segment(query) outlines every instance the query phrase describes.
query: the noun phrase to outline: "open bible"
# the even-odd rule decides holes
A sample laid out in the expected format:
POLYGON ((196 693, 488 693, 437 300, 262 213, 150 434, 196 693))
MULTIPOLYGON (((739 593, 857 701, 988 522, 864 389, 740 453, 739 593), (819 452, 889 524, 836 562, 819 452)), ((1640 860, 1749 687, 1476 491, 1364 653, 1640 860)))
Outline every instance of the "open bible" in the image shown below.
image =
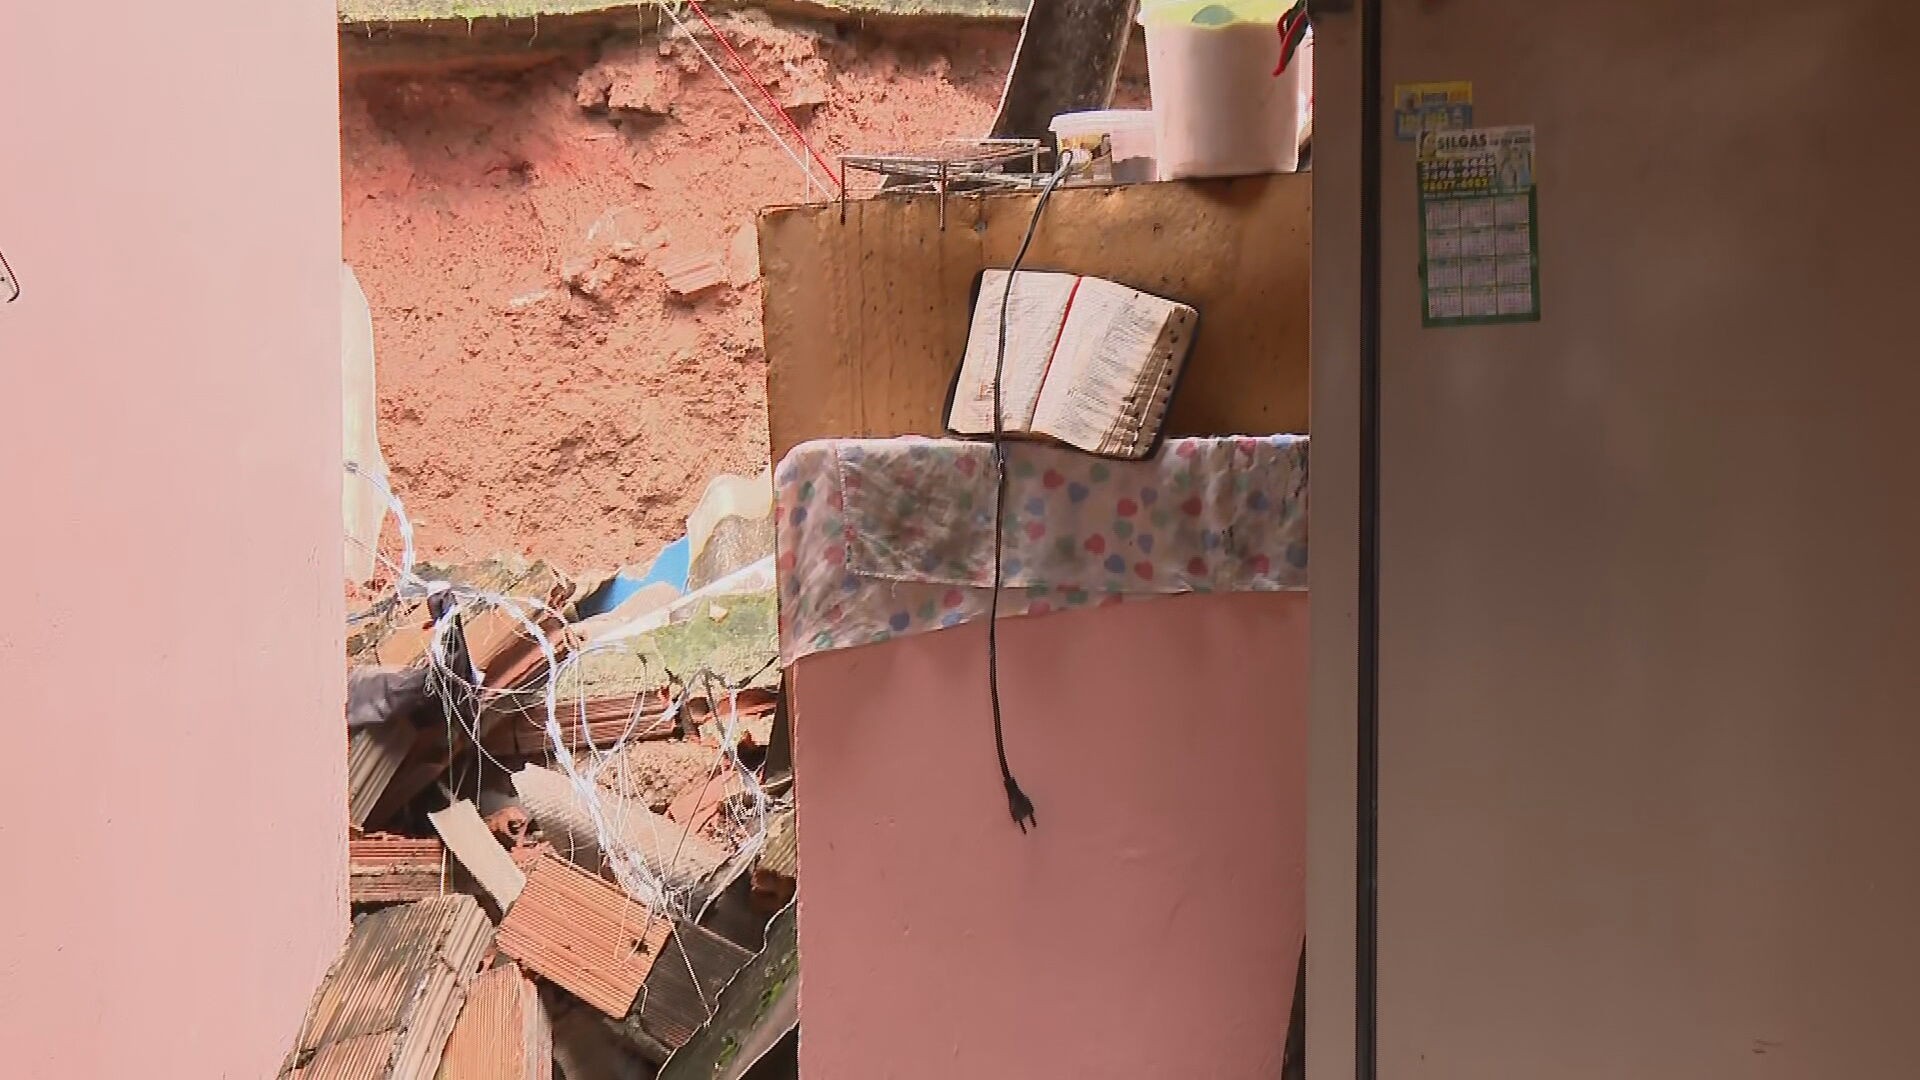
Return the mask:
MULTIPOLYGON (((1001 380, 1001 425, 1007 436, 1050 439, 1096 455, 1125 459, 1145 459, 1157 449, 1166 411, 1196 333, 1198 314, 1193 308, 1102 279, 1066 273, 1021 270, 1012 291, 1001 380)), ((994 377, 1008 270, 987 270, 981 276, 964 356, 949 396, 947 429, 957 436, 985 436, 994 433, 994 377)))

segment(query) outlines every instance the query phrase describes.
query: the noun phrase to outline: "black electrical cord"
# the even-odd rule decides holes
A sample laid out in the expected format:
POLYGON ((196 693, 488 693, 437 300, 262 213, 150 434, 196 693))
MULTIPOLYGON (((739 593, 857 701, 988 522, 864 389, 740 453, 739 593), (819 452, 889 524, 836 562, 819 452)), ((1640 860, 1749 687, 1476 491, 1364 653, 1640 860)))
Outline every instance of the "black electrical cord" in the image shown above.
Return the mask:
POLYGON ((1010 770, 1005 748, 997 647, 998 607, 1003 584, 1004 515, 1007 485, 1004 420, 1002 406, 1002 386, 1009 328, 1011 299, 1017 275, 1033 241, 1043 213, 1055 190, 1070 170, 1073 156, 1064 153, 1058 166, 1043 186, 1019 249, 1008 271, 999 314, 996 359, 992 386, 993 406, 993 459, 995 474, 995 493, 993 523, 993 575, 987 632, 988 681, 996 752, 1012 818, 1024 833, 1037 826, 1035 807, 1010 770))

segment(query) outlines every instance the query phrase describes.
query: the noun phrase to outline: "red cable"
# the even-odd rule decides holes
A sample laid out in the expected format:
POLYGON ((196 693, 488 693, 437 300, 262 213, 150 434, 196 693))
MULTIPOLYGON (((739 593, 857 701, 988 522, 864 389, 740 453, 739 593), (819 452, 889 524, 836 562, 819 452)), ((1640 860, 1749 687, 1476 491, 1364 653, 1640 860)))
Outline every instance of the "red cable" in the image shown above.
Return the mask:
POLYGON ((1310 21, 1304 5, 1297 4, 1283 15, 1278 24, 1278 30, 1281 40, 1281 55, 1272 76, 1278 77, 1286 71, 1310 21))
POLYGON ((740 72, 744 74, 765 101, 784 123, 786 127, 820 166, 828 179, 837 189, 841 185, 832 168, 806 138, 787 112, 771 94, 707 14, 697 0, 688 0, 689 5, 719 43, 740 72))
POLYGON ((1062 321, 1056 334, 1056 338, 1047 356, 1039 381, 1040 385, 1044 386, 1060 345, 1064 337, 1065 328, 1073 305, 1085 277, 1081 275, 1076 275, 1063 312, 1062 321))

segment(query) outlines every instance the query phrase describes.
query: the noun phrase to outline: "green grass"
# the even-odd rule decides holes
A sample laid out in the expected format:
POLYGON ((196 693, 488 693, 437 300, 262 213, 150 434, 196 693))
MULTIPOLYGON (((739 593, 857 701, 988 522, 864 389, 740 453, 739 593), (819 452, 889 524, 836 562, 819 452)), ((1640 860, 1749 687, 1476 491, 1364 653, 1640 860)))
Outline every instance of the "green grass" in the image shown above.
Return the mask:
POLYGON ((767 687, 778 685, 779 669, 767 669, 767 661, 778 654, 777 604, 771 592, 718 597, 697 607, 685 620, 618 643, 618 647, 599 650, 581 659, 558 688, 562 701, 570 701, 584 689, 589 697, 628 696, 666 686, 668 671, 683 680, 704 667, 730 685, 756 678, 754 686, 767 687), (724 617, 716 622, 712 617, 716 607, 724 609, 724 617))

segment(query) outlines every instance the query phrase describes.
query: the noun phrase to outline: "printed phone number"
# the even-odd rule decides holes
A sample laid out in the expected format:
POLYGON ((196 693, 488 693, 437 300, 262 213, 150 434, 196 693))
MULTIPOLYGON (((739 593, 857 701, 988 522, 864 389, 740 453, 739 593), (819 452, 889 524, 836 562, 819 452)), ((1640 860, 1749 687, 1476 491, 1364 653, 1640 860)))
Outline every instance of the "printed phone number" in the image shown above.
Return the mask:
POLYGON ((1492 161, 1477 162, 1423 164, 1421 172, 1421 191, 1427 194, 1463 194, 1491 192, 1494 188, 1496 169, 1492 161))

